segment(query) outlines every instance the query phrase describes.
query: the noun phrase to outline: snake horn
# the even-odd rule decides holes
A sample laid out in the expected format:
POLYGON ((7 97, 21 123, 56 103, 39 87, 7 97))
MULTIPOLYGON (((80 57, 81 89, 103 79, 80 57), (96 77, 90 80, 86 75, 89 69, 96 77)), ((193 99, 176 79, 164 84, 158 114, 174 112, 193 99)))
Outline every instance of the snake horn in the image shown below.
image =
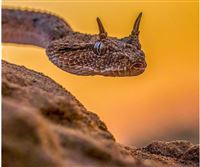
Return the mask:
POLYGON ((139 27, 142 15, 142 12, 140 12, 134 24, 133 29, 131 33, 132 36, 139 35, 139 27))
POLYGON ((99 17, 97 17, 97 20, 96 18, 99 30, 99 35, 100 39, 103 39, 107 37, 107 33, 104 28, 102 23, 99 17))

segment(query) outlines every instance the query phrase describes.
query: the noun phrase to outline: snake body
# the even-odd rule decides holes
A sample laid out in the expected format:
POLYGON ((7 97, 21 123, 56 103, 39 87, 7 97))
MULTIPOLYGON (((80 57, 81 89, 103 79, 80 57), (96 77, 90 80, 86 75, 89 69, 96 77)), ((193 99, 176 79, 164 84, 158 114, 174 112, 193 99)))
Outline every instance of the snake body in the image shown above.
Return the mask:
POLYGON ((131 76, 138 75, 144 72, 146 65, 144 52, 141 50, 141 46, 139 42, 139 26, 142 14, 140 13, 135 22, 131 35, 120 39, 113 37, 109 37, 100 19, 98 17, 97 20, 100 34, 92 35, 73 31, 69 24, 59 17, 49 13, 27 10, 2 8, 2 41, 6 43, 29 44, 41 47, 46 49, 46 53, 50 61, 54 63, 58 67, 64 71, 78 75, 92 75, 115 76, 131 76))

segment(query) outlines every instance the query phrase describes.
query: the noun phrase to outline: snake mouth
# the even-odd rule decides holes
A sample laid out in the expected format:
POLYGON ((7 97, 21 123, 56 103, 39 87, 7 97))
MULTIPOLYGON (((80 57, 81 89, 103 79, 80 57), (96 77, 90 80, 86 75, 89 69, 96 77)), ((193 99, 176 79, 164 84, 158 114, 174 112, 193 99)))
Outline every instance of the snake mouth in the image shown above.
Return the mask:
POLYGON ((134 72, 131 73, 134 74, 130 76, 136 76, 142 74, 145 70, 145 66, 144 68, 140 68, 134 72))
POLYGON ((96 73, 95 75, 101 75, 109 77, 125 77, 136 76, 141 74, 145 71, 145 67, 141 68, 137 68, 139 69, 134 68, 121 70, 111 71, 105 71, 96 73))

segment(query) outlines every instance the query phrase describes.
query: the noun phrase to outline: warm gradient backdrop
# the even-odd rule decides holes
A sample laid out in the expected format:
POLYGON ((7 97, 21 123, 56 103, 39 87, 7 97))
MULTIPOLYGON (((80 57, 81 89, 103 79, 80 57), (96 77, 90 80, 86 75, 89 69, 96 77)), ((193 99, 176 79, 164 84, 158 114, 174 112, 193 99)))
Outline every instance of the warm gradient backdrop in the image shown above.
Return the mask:
POLYGON ((25 7, 51 11, 65 18, 75 31, 79 31, 85 33, 98 33, 95 19, 98 15, 102 20, 110 36, 122 37, 127 36, 130 32, 134 21, 139 12, 143 12, 140 37, 142 46, 146 54, 148 66, 144 74, 136 77, 114 78, 97 76, 95 77, 82 77, 69 74, 59 69, 50 62, 45 54, 44 49, 30 46, 3 45, 3 59, 41 72, 49 76, 62 85, 80 100, 84 104, 87 109, 96 113, 104 120, 110 130, 119 142, 127 144, 137 144, 146 143, 151 140, 164 139, 190 139, 196 143, 198 139, 198 1, 191 1, 186 2, 176 1, 166 2, 162 1, 158 2, 143 1, 137 2, 107 2, 81 1, 77 2, 61 1, 24 1, 4 0, 2 5, 7 6, 25 7))

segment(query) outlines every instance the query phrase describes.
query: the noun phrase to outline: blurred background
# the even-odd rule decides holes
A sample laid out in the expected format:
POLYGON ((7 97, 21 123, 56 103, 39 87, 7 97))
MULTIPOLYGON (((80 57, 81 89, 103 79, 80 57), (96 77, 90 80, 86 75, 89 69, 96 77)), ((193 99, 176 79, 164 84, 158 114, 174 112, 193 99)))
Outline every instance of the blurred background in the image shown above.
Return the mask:
POLYGON ((140 29, 140 39, 142 47, 146 54, 146 58, 148 65, 146 70, 143 74, 136 77, 131 77, 117 78, 97 76, 89 77, 83 77, 70 74, 59 69, 50 62, 45 54, 45 50, 33 46, 11 45, 3 45, 3 59, 16 64, 25 66, 36 71, 41 72, 50 77, 67 89, 90 111, 97 113, 106 124, 115 137, 118 142, 130 145, 145 145, 153 140, 162 140, 185 139, 189 140, 194 143, 198 143, 198 102, 199 104, 198 95, 198 62, 198 39, 199 35, 198 28, 198 1, 176 1, 166 2, 162 1, 158 2, 135 2, 123 1, 119 2, 71 1, 58 1, 44 0, 40 1, 32 0, 17 0, 3 0, 3 6, 40 9, 42 11, 49 11, 63 17, 71 26, 76 31, 84 33, 97 34, 98 30, 95 18, 100 17, 109 35, 121 38, 128 35, 131 31, 133 23, 139 12, 143 11, 143 16, 140 29))

